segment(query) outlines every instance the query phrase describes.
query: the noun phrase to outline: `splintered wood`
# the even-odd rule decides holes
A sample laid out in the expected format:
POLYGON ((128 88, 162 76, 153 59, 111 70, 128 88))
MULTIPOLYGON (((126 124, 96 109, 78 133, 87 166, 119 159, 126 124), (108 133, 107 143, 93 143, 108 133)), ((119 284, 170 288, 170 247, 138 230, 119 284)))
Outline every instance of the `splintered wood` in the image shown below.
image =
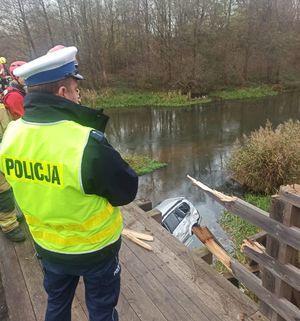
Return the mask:
POLYGON ((122 235, 133 242, 142 247, 150 251, 152 251, 152 247, 148 244, 143 241, 148 241, 152 242, 154 240, 153 236, 146 234, 138 232, 128 229, 124 228, 122 232, 122 235))
POLYGON ((207 227, 194 226, 192 230, 195 235, 200 239, 203 244, 205 244, 209 251, 214 255, 225 265, 227 269, 231 271, 230 264, 231 259, 230 257, 224 249, 215 241, 214 237, 207 227))

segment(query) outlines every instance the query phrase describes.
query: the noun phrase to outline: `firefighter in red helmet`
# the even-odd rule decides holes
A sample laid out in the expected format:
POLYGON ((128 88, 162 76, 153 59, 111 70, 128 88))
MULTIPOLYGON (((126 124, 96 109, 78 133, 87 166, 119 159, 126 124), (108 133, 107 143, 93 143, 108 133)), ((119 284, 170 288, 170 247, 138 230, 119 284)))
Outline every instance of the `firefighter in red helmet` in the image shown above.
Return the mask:
POLYGON ((9 73, 13 80, 11 82, 8 88, 4 90, 2 99, 3 103, 11 115, 14 120, 19 118, 24 115, 24 98, 26 93, 24 87, 24 81, 22 78, 14 76, 14 70, 27 62, 23 61, 14 61, 9 68, 9 73))

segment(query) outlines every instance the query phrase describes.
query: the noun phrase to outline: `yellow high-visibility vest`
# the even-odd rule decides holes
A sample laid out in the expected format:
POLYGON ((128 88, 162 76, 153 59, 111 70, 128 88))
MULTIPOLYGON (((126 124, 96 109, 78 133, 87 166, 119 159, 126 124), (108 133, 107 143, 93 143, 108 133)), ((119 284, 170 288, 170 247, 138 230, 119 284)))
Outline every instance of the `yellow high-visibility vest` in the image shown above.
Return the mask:
POLYGON ((88 195, 84 193, 81 178, 81 165, 84 149, 87 143, 92 128, 82 126, 72 121, 61 121, 54 123, 29 123, 20 119, 10 123, 4 135, 0 151, 0 169, 5 175, 7 180, 12 186, 16 199, 24 214, 33 238, 38 245, 50 251, 69 254, 87 253, 99 250, 115 242, 119 239, 123 226, 122 217, 119 209, 111 205, 106 198, 95 195, 88 195))

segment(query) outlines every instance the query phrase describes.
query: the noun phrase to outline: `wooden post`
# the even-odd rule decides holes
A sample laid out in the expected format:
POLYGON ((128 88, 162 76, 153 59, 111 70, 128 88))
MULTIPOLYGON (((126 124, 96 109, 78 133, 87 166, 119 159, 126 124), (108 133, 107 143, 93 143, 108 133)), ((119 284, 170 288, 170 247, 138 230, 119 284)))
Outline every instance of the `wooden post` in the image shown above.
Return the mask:
MULTIPOLYGON (((272 206, 270 214, 270 217, 286 226, 300 226, 300 208, 292 205, 280 196, 274 196, 272 199, 272 206)), ((298 251, 288 245, 282 243, 277 239, 270 235, 267 235, 266 253, 282 264, 288 264, 297 265, 298 257, 298 251)), ((282 280, 276 277, 266 269, 263 269, 262 285, 271 292, 278 298, 285 298, 292 303, 293 296, 297 297, 297 293, 292 287, 282 280)), ((285 319, 280 316, 268 306, 261 301, 260 310, 272 321, 284 321, 285 319)), ((296 303, 295 305, 299 307, 296 303)))
POLYGON ((205 247, 200 248, 194 249, 192 251, 198 256, 202 258, 204 261, 210 265, 214 264, 213 263, 213 256, 211 252, 205 247))
POLYGON ((136 200, 135 201, 135 202, 140 208, 146 212, 152 210, 152 202, 150 200, 142 199, 138 199, 136 200))

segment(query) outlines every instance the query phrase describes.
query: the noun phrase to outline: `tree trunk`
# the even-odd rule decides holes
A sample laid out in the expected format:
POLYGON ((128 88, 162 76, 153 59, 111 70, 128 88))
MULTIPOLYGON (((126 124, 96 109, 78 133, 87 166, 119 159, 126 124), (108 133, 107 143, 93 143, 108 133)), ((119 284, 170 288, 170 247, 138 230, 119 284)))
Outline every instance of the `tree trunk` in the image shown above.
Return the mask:
POLYGON ((48 17, 45 5, 44 0, 39 0, 40 5, 41 5, 44 16, 46 23, 46 25, 48 30, 50 41, 53 48, 54 45, 54 40, 51 28, 48 17))
POLYGON ((35 45, 28 26, 26 17, 25 12, 24 3, 21 1, 23 0, 17 0, 18 8, 18 9, 20 13, 23 26, 24 30, 27 40, 31 47, 33 52, 34 56, 37 56, 37 53, 35 45))

